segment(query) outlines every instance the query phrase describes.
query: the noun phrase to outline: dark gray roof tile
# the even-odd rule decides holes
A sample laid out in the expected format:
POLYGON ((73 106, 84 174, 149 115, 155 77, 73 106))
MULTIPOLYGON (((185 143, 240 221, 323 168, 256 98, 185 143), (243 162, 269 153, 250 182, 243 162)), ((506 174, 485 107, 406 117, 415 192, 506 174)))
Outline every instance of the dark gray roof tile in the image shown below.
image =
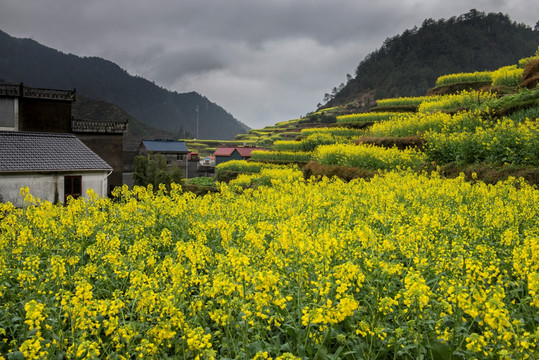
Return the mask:
POLYGON ((77 170, 113 170, 107 163, 91 150, 74 135, 68 134, 24 132, 8 131, 0 131, 0 172, 66 171, 77 170))
POLYGON ((147 151, 151 152, 178 153, 188 153, 189 151, 185 143, 181 141, 165 140, 143 140, 142 142, 145 147, 147 151))

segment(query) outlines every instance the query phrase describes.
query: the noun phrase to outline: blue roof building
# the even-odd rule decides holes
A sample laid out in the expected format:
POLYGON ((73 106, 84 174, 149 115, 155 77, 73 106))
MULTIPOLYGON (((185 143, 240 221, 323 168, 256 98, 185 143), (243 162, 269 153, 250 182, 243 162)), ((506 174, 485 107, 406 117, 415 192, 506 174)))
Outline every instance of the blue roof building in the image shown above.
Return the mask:
POLYGON ((139 146, 139 155, 151 157, 153 155, 159 154, 164 156, 168 167, 170 168, 176 166, 181 169, 186 177, 188 172, 188 157, 189 151, 186 145, 183 141, 167 140, 142 140, 139 146))
POLYGON ((142 140, 139 149, 139 154, 148 153, 175 154, 188 154, 189 151, 186 145, 183 141, 165 140, 142 140))

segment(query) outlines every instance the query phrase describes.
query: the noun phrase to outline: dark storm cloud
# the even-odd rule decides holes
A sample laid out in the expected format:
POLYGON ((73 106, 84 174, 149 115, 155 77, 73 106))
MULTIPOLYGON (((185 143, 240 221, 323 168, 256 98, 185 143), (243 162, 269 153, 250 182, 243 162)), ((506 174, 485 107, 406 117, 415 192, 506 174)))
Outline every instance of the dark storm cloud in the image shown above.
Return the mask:
POLYGON ((82 56, 100 56, 115 62, 127 70, 175 91, 197 91, 225 108, 240 120, 256 128, 303 115, 313 110, 326 92, 346 79, 346 73, 353 74, 358 63, 369 53, 379 48, 384 40, 414 26, 420 26, 425 18, 438 19, 461 15, 474 8, 480 11, 508 13, 513 20, 533 26, 538 19, 539 2, 532 0, 399 0, 356 1, 352 0, 226 0, 0 0, 0 24, 2 30, 15 37, 29 37, 45 45, 82 56))

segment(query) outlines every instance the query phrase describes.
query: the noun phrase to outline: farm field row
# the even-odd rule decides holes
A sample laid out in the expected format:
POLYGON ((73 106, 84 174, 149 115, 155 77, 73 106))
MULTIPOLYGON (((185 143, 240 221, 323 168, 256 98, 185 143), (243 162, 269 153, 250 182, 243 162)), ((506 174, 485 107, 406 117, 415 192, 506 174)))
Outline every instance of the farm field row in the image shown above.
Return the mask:
POLYGON ((318 356, 382 359, 450 358, 450 354, 471 358, 533 358, 539 349, 539 292, 539 190, 515 179, 492 186, 467 183, 462 177, 450 180, 431 175, 401 171, 382 173, 372 179, 346 182, 337 180, 306 181, 288 172, 289 177, 272 181, 272 187, 237 192, 234 185, 221 185, 220 193, 197 197, 174 186, 170 194, 138 187, 117 189, 114 200, 100 198, 78 199, 65 206, 41 203, 27 194, 28 207, 16 210, 8 204, 0 204, 0 357, 33 359, 65 357, 74 358, 177 358, 179 353, 188 358, 314 358, 318 356))

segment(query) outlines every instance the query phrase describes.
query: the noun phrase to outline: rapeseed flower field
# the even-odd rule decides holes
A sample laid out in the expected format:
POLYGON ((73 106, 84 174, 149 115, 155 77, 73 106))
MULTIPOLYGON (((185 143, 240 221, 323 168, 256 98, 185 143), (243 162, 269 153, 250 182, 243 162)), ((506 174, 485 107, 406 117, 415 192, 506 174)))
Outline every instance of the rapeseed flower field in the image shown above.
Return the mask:
POLYGON ((381 172, 371 180, 358 179, 347 183, 337 179, 305 180, 291 173, 283 181, 273 177, 270 186, 241 190, 233 185, 220 184, 220 192, 198 197, 173 185, 172 189, 118 188, 111 199, 94 196, 72 200, 65 206, 42 202, 23 191, 28 206, 21 209, 0 203, 0 359, 136 359, 313 359, 317 358, 340 359, 465 359, 535 359, 539 350, 539 190, 513 178, 495 185, 466 182, 463 177, 452 179, 400 170, 381 172))

